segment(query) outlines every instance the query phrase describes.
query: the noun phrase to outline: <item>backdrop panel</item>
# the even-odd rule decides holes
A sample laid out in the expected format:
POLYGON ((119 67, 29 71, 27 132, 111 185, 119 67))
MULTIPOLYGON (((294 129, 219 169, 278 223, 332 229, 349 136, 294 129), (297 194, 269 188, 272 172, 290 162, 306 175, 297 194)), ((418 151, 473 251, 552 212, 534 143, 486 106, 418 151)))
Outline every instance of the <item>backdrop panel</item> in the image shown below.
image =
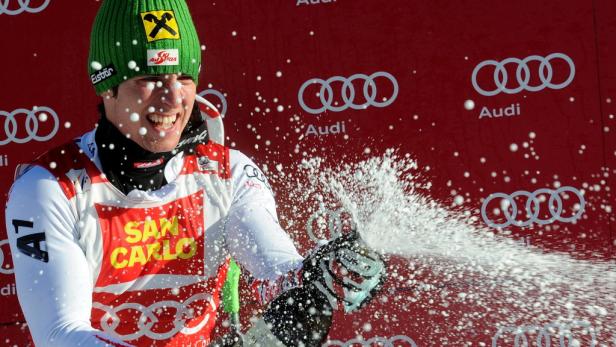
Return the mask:
MULTIPOLYGON (((315 245, 307 233, 310 217, 320 209, 315 201, 299 206, 285 190, 285 182, 276 168, 294 175, 302 158, 325 157, 331 165, 383 155, 389 147, 416 159, 421 173, 420 191, 448 208, 468 210, 477 220, 477 225, 547 251, 564 251, 586 259, 615 259, 614 200, 616 157, 616 19, 616 5, 610 0, 522 1, 419 1, 279 0, 261 1, 231 0, 216 2, 189 1, 205 51, 199 91, 224 112, 228 144, 249 154, 271 174, 282 220, 303 253, 315 245), (550 195, 562 203, 558 214, 550 206, 550 195), (530 204, 528 196, 543 196, 536 205, 530 204), (511 205, 518 206, 519 215, 511 216, 511 205)), ((0 136, 0 191, 7 197, 15 166, 90 129, 97 118, 97 102, 86 71, 90 27, 100 1, 0 0, 0 28, 2 32, 3 62, 2 86, 0 136)), ((484 325, 452 334, 465 307, 453 307, 449 317, 438 314, 426 303, 412 301, 413 286, 388 280, 381 296, 361 312, 345 318, 338 314, 330 338, 344 342, 354 338, 380 336, 391 342, 426 346, 489 343, 497 328, 487 320, 484 325)), ((13 325, 23 320, 16 297, 6 233, 15 231, 0 229, 0 305, 6 314, 0 315, 0 340, 21 345, 24 333, 13 325)), ((403 278, 413 274, 403 259, 392 259, 403 278)), ((466 283, 446 282, 447 295, 457 295, 466 283)), ((255 304, 248 302, 245 311, 250 313, 255 304)))
POLYGON ((602 171, 601 180, 607 180, 607 200, 603 208, 608 212, 609 218, 606 222, 611 231, 612 255, 616 254, 616 220, 613 211, 616 206, 614 195, 616 188, 616 138, 614 134, 616 130, 616 39, 616 17, 609 15, 616 12, 616 2, 602 0, 596 2, 597 37, 596 42, 599 65, 599 75, 600 97, 598 101, 601 106, 603 138, 605 142, 605 166, 602 171))

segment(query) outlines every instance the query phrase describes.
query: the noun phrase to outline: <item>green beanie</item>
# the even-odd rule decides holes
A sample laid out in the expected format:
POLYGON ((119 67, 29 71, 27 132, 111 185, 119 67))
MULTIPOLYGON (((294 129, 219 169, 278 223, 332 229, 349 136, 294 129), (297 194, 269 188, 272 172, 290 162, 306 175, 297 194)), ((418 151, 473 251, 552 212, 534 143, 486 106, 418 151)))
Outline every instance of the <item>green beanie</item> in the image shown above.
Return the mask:
POLYGON ((190 76, 197 82, 201 63, 201 48, 195 27, 185 0, 104 0, 95 19, 92 30, 88 65, 90 77, 98 95, 120 84, 124 81, 137 76, 181 73, 190 76))

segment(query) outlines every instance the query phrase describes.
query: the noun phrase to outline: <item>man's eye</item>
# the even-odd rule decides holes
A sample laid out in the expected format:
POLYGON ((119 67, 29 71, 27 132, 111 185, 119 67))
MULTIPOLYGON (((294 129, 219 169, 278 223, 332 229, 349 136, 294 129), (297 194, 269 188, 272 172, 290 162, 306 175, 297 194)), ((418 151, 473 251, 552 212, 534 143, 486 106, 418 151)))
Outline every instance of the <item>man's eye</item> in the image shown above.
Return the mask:
POLYGON ((160 81, 160 79, 155 77, 148 77, 140 79, 141 82, 151 82, 155 83, 159 81, 160 81))

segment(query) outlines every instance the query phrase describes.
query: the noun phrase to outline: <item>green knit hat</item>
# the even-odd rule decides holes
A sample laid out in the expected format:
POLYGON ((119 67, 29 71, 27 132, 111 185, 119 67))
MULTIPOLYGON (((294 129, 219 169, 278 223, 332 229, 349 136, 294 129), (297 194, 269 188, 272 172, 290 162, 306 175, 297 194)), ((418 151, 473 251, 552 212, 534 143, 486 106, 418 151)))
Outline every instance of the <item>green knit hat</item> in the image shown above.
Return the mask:
POLYGON ((92 28, 88 66, 90 77, 98 95, 120 84, 125 80, 138 76, 180 73, 191 76, 197 83, 201 62, 201 48, 195 27, 185 0, 105 0, 99 10, 92 28))

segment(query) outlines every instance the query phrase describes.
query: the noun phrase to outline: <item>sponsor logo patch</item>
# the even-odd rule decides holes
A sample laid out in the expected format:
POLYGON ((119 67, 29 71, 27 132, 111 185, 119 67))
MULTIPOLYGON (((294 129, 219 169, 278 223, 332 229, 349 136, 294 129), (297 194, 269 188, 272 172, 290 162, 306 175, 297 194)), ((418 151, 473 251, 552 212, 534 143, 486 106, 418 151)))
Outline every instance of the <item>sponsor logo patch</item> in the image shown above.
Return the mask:
POLYGON ((157 159, 157 160, 149 162, 136 162, 133 164, 134 168, 140 169, 144 169, 153 167, 161 165, 163 162, 163 158, 162 158, 157 159))
POLYGON ((147 39, 150 42, 166 39, 172 39, 176 40, 180 39, 180 35, 177 21, 174 12, 170 10, 164 10, 160 11, 141 12, 141 16, 147 39))
POLYGON ((179 49, 160 49, 158 50, 147 50, 147 66, 158 66, 175 65, 179 65, 179 49))
POLYGON ((219 168, 219 163, 218 161, 214 161, 205 156, 198 158, 198 165, 200 170, 203 171, 214 171, 218 172, 219 168))
POLYGON ((202 198, 197 193, 164 205, 148 208, 128 208, 95 204, 103 234, 103 260, 99 277, 96 286, 103 286, 131 281, 144 275, 157 274, 191 275, 203 270, 204 249, 203 238, 204 227, 202 198))
POLYGON ((111 64, 94 73, 90 75, 91 80, 94 86, 112 77, 117 74, 116 68, 115 68, 113 64, 111 64))

